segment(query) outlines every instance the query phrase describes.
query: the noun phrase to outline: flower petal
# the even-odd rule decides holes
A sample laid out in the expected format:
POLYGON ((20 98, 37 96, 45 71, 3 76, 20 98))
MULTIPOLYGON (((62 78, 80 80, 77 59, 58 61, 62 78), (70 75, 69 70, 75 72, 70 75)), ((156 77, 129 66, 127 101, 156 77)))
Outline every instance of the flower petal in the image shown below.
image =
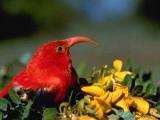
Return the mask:
POLYGON ((115 104, 115 105, 121 108, 126 112, 129 112, 129 110, 130 112, 129 107, 124 100, 125 99, 122 99, 115 104))
POLYGON ((125 101, 128 106, 131 106, 132 105, 134 101, 131 97, 127 97, 126 99, 125 97, 125 101))
POLYGON ((97 109, 96 113, 98 117, 99 118, 101 118, 99 119, 103 118, 104 114, 103 108, 95 98, 96 104, 96 109, 97 109))
POLYGON ((124 97, 124 94, 122 89, 118 89, 112 92, 112 100, 111 101, 113 105, 115 103, 124 97))
POLYGON ((132 106, 136 108, 137 110, 138 111, 144 114, 147 114, 149 110, 149 103, 147 101, 142 98, 138 97, 132 97, 133 101, 134 101, 132 106))
POLYGON ((123 71, 121 72, 115 72, 114 75, 115 80, 119 81, 123 81, 126 76, 127 75, 132 73, 128 71, 123 71))
POLYGON ((104 94, 105 92, 103 89, 97 86, 91 85, 93 86, 86 86, 81 88, 82 91, 94 96, 100 96, 104 94))
POLYGON ((107 90, 104 94, 99 97, 100 99, 105 101, 109 95, 110 92, 108 91, 107 90))
POLYGON ((113 74, 109 74, 111 75, 108 75, 104 77, 100 80, 99 79, 99 83, 102 85, 105 85, 106 87, 111 85, 112 81, 113 74))
POLYGON ((95 118, 88 116, 82 116, 78 117, 78 120, 97 120, 95 118))
POLYGON ((105 101, 106 104, 111 104, 112 100, 112 97, 113 93, 111 92, 109 92, 109 94, 105 101))
POLYGON ((128 86, 124 86, 118 83, 114 83, 113 86, 113 90, 120 89, 122 90, 126 98, 127 96, 128 98, 129 92, 128 86))
POLYGON ((105 101, 101 100, 103 99, 97 98, 96 99, 97 101, 103 110, 105 114, 106 113, 110 112, 112 108, 110 104, 106 104, 105 101))
POLYGON ((96 105, 96 100, 95 99, 91 101, 90 100, 89 107, 95 107, 96 105))
POLYGON ((113 61, 113 66, 117 72, 120 72, 122 68, 123 64, 124 63, 120 60, 117 59, 113 61))

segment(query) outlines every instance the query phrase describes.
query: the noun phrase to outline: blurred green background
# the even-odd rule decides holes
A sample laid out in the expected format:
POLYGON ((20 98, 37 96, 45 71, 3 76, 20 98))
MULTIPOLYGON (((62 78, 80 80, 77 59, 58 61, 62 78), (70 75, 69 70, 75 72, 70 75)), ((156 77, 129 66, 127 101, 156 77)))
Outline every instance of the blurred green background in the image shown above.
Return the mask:
MULTIPOLYGON (((0 0, 0 68, 5 64, 14 60, 25 53, 29 52, 33 53, 41 44, 51 40, 59 39, 63 39, 72 36, 83 35, 91 37, 96 39, 99 44, 98 46, 91 45, 87 44, 82 44, 71 49, 72 58, 74 66, 77 66, 80 62, 84 61, 87 65, 88 68, 92 68, 94 66, 100 66, 106 64, 110 64, 114 59, 119 58, 125 61, 130 58, 134 64, 134 65, 143 67, 142 68, 146 71, 152 70, 154 72, 153 76, 155 81, 159 81, 160 77, 159 73, 160 69, 160 22, 160 13, 159 0, 75 0, 13 0, 0 0)), ((160 85, 160 81, 158 84, 160 85)))

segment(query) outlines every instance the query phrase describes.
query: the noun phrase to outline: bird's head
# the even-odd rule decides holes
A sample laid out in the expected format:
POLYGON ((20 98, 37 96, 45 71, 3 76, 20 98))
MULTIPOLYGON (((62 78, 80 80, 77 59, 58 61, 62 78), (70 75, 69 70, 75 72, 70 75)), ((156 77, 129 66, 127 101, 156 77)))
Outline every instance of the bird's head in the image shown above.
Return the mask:
POLYGON ((46 44, 42 45, 43 46, 39 48, 35 54, 30 62, 30 65, 37 64, 44 66, 53 64, 58 65, 69 65, 67 64, 71 63, 70 57, 70 53, 69 50, 73 45, 83 42, 89 42, 94 43, 96 42, 92 39, 87 37, 81 36, 75 36, 77 37, 73 37, 62 40, 52 41, 46 44))

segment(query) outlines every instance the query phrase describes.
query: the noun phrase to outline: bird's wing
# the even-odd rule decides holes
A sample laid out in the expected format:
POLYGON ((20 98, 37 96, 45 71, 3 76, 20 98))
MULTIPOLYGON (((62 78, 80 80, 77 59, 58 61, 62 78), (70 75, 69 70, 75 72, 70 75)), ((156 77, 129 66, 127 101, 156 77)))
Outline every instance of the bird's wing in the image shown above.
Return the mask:
POLYGON ((37 80, 33 80, 31 76, 27 74, 27 72, 28 71, 24 70, 23 71, 18 74, 18 75, 14 77, 13 81, 15 88, 21 88, 25 90, 36 90, 41 88, 41 86, 37 80))
POLYGON ((8 95, 8 91, 14 86, 12 85, 14 84, 10 83, 0 92, 0 97, 6 97, 4 96, 8 95))
POLYGON ((13 80, 13 82, 15 86, 15 87, 20 88, 27 90, 40 90, 44 89, 44 90, 46 89, 48 91, 52 90, 54 86, 55 87, 57 86, 61 83, 59 83, 60 80, 58 79, 61 79, 53 75, 51 76, 52 75, 47 75, 45 76, 42 74, 35 75, 34 78, 32 75, 28 74, 29 73, 25 70, 24 70, 16 76, 13 80), (49 77, 50 76, 52 77, 49 77))
POLYGON ((19 86, 19 88, 23 87, 28 83, 29 79, 29 77, 28 77, 25 69, 22 71, 13 78, 13 83, 16 89, 16 86, 18 88, 19 86))
POLYGON ((16 88, 14 89, 21 88, 19 86, 19 82, 20 84, 22 80, 27 78, 24 76, 26 76, 25 74, 25 70, 21 72, 16 76, 15 76, 11 82, 7 85, 6 84, 6 88, 5 86, 2 91, 0 93, 0 97, 6 97, 4 96, 8 95, 8 93, 11 88, 16 88))

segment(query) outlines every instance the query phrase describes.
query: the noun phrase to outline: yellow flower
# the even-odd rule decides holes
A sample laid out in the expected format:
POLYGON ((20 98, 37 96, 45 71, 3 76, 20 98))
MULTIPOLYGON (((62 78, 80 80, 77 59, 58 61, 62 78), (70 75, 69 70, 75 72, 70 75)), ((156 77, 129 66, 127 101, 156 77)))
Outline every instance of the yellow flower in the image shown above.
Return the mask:
POLYGON ((112 71, 106 76, 101 76, 103 77, 99 80, 98 84, 99 84, 104 87, 107 88, 108 88, 112 85, 114 80, 117 81, 123 81, 127 74, 128 75, 132 73, 128 71, 122 71, 123 63, 122 61, 117 59, 118 60, 113 61, 113 63, 114 71, 112 71))
POLYGON ((106 91, 103 95, 99 96, 100 99, 105 101, 108 97, 110 93, 109 91, 106 91))
POLYGON ((110 104, 106 104, 105 101, 97 97, 98 98, 95 98, 103 110, 105 114, 106 113, 110 112, 112 107, 111 106, 110 104))
MULTIPOLYGON (((115 89, 113 92, 107 91, 108 93, 106 99, 102 99, 105 100, 106 104, 114 104, 115 103, 124 97, 125 94, 124 94, 122 89, 115 89)), ((101 97, 101 96, 100 95, 100 97, 101 97)))
POLYGON ((111 99, 112 104, 113 104, 120 100, 124 97, 124 94, 122 89, 116 89, 116 90, 112 92, 112 101, 111 99))
POLYGON ((127 75, 132 73, 128 71, 122 71, 123 63, 122 61, 117 59, 118 60, 116 60, 113 62, 113 66, 115 70, 115 72, 113 74, 114 79, 117 81, 123 81, 126 76, 127 75))
POLYGON ((93 97, 93 100, 91 100, 88 106, 91 108, 95 108, 96 110, 96 114, 98 118, 103 118, 105 113, 106 113, 110 112, 112 108, 111 105, 106 103, 105 101, 108 97, 110 92, 108 91, 106 92, 105 93, 105 94, 101 96, 97 97, 93 97))
POLYGON ((132 107, 134 108, 139 112, 143 114, 147 114, 149 110, 149 103, 147 101, 140 97, 126 97, 128 98, 124 98, 117 102, 115 105, 122 108, 125 112, 129 111, 129 108, 132 107))
POLYGON ((87 116, 82 115, 84 116, 80 116, 79 115, 78 120, 97 120, 93 117, 87 116))
POLYGON ((139 112, 143 114, 147 114, 149 111, 149 103, 147 101, 140 97, 129 97, 125 99, 126 104, 130 107, 133 107, 134 108, 139 112))
POLYGON ((99 118, 103 118, 104 115, 103 106, 102 107, 96 99, 95 101, 96 105, 95 103, 96 109, 97 110, 96 113, 99 118))
POLYGON ((99 82, 102 86, 109 87, 112 83, 113 74, 110 74, 104 77, 101 77, 103 78, 99 80, 99 82))
POLYGON ((85 86, 81 88, 82 91, 94 96, 99 96, 104 95, 105 91, 101 88, 98 86, 93 85, 91 86, 85 86))
POLYGON ((129 91, 128 86, 124 86, 118 83, 114 83, 113 86, 113 90, 118 90, 116 89, 121 90, 122 90, 125 96, 123 97, 128 97, 129 93, 129 91))
POLYGON ((113 96, 112 92, 109 92, 109 94, 105 101, 106 104, 111 104, 112 98, 112 94, 113 96))
POLYGON ((127 86, 124 86, 118 83, 114 83, 113 86, 113 91, 114 89, 112 99, 112 104, 116 106, 121 108, 126 112, 130 111, 129 108, 129 106, 125 99, 126 98, 128 98, 129 92, 129 90, 127 86))
POLYGON ((125 86, 120 85, 122 84, 114 83, 113 88, 113 92, 108 91, 104 91, 103 88, 102 88, 98 86, 93 85, 91 86, 86 86, 81 88, 82 91, 87 93, 93 96, 94 98, 95 99, 91 101, 89 106, 93 108, 93 107, 97 109, 97 113, 96 113, 101 119, 104 115, 104 113, 106 113, 110 111, 111 111, 111 106, 115 104, 120 107, 124 109, 124 111, 129 111, 129 109, 127 105, 123 99, 124 97, 128 97, 128 88, 129 87, 125 86))
POLYGON ((112 107, 108 104, 106 104, 104 100, 103 100, 99 97, 94 97, 94 100, 91 101, 89 105, 90 108, 96 108, 96 114, 99 119, 103 118, 105 113, 106 113, 110 112, 112 107))
POLYGON ((123 85, 119 82, 114 82, 114 80, 117 81, 123 81, 126 76, 127 75, 132 73, 128 71, 122 71, 123 62, 120 60, 115 60, 113 63, 114 71, 110 71, 112 72, 110 74, 106 76, 102 76, 100 80, 92 85, 90 86, 85 86, 81 88, 82 91, 92 96, 89 103, 87 103, 88 107, 95 109, 96 109, 96 116, 100 119, 102 119, 106 113, 110 112, 111 110, 114 106, 122 108, 125 112, 129 112, 130 110, 130 108, 135 108, 136 111, 145 115, 148 113, 149 113, 149 104, 147 101, 140 97, 135 97, 130 95, 128 86, 125 86, 123 85))
POLYGON ((140 97, 131 97, 131 98, 133 101, 132 106, 136 108, 137 110, 138 111, 144 114, 147 114, 149 110, 149 103, 147 101, 140 97))
POLYGON ((127 104, 124 99, 122 99, 116 103, 115 106, 122 108, 125 112, 129 112, 130 110, 129 111, 129 106, 127 104))
POLYGON ((124 99, 126 103, 128 106, 132 106, 132 105, 134 101, 132 98, 133 97, 128 97, 124 99))
POLYGON ((113 66, 115 69, 115 71, 120 72, 122 68, 123 64, 124 63, 120 60, 117 59, 113 61, 113 66))

